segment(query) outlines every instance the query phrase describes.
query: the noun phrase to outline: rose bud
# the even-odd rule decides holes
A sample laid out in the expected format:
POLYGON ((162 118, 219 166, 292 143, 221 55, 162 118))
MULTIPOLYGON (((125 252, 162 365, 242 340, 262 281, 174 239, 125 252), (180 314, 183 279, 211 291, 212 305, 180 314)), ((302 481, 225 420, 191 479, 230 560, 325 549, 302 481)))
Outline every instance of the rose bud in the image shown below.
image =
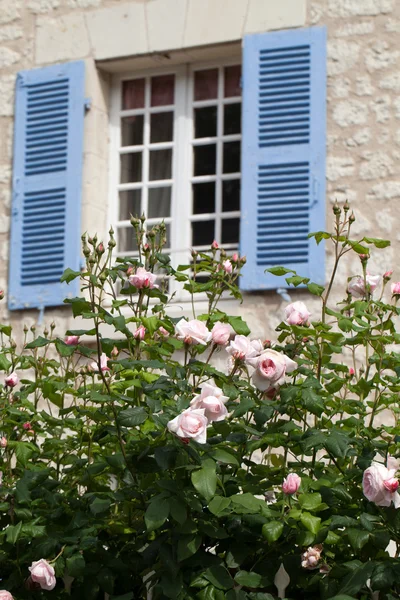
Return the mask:
POLYGON ((78 345, 79 341, 79 336, 74 335, 70 335, 65 338, 65 340, 64 340, 67 345, 78 345))
POLYGON ((212 341, 217 345, 226 345, 229 341, 235 334, 234 330, 230 324, 220 322, 216 322, 211 332, 212 336, 212 341))
POLYGON ((146 332, 146 328, 142 325, 140 325, 136 330, 133 335, 136 339, 141 340, 143 340, 145 336, 146 332))
POLYGON ((4 290, 0 290, 0 300, 2 300, 4 298, 5 294, 4 290))
POLYGON ((217 244, 216 240, 214 240, 211 245, 211 247, 213 250, 217 250, 219 247, 218 242, 217 244))
POLYGON ((395 282, 397 283, 392 284, 391 289, 392 295, 400 295, 400 282, 395 282))
POLYGON ((14 372, 13 372, 5 378, 5 385, 12 388, 16 386, 19 382, 19 379, 16 373, 14 372))
POLYGON ((23 429, 26 430, 31 430, 32 428, 32 426, 30 422, 27 422, 23 424, 23 429))
POLYGON ((233 267, 231 261, 227 259, 223 263, 223 269, 227 274, 231 274, 233 270, 233 267))
POLYGON ((282 486, 282 490, 285 494, 290 495, 291 495, 297 492, 300 486, 301 482, 301 478, 295 473, 290 473, 284 480, 282 486))
MULTIPOLYGON (((0 447, 2 448, 6 448, 8 443, 7 438, 3 436, 3 437, 0 438, 0 447)), ((0 599, 1 600, 1 597, 0 599)))

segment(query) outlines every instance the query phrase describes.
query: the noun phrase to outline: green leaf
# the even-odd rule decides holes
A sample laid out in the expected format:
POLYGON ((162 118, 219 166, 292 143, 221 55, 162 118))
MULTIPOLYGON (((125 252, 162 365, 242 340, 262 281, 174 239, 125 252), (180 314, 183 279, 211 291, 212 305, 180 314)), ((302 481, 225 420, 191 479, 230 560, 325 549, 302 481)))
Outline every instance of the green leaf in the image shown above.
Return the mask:
POLYGON ((235 512, 240 514, 248 512, 253 514, 261 511, 261 507, 265 507, 265 502, 255 497, 249 493, 244 493, 231 496, 232 507, 235 512))
POLYGON ((277 266, 265 270, 265 272, 268 272, 276 276, 282 276, 291 273, 295 275, 298 275, 295 271, 288 269, 282 266, 277 266))
POLYGON ((17 525, 9 525, 7 529, 6 530, 6 539, 8 543, 15 544, 19 538, 23 524, 21 520, 17 525))
POLYGON ((142 407, 133 407, 124 410, 119 413, 117 419, 119 425, 127 427, 133 427, 141 424, 145 422, 148 417, 146 410, 142 407))
POLYGON ((239 466, 239 462, 235 456, 223 449, 216 449, 216 450, 212 452, 212 456, 215 460, 225 464, 231 464, 237 466, 239 466))
POLYGON ((69 283, 75 279, 81 276, 81 272, 79 271, 75 271, 69 268, 67 268, 63 273, 61 277, 60 281, 63 282, 69 283))
POLYGON ((214 566, 206 570, 203 577, 207 579, 211 584, 219 589, 223 590, 227 590, 232 588, 234 584, 233 580, 228 572, 224 567, 220 566, 214 566))
POLYGON ((228 321, 229 323, 233 328, 237 334, 248 336, 250 334, 250 330, 246 323, 243 321, 241 317, 235 316, 237 317, 228 317, 228 321))
POLYGON ((208 507, 211 513, 212 513, 217 516, 225 511, 230 506, 231 502, 230 498, 227 498, 223 496, 214 496, 214 497, 210 502, 208 507))
POLYGON ((62 357, 68 357, 72 355, 76 350, 76 346, 74 345, 69 345, 67 344, 63 341, 59 339, 56 339, 55 344, 57 350, 62 357))
POLYGON ((339 431, 333 430, 329 435, 325 442, 325 447, 334 457, 343 458, 345 457, 350 443, 349 437, 339 431))
POLYGON ((178 561, 182 561, 188 558, 196 553, 199 548, 201 544, 202 538, 200 535, 190 536, 183 536, 185 535, 179 537, 177 548, 177 557, 178 561))
POLYGON ((382 239, 376 238, 365 237, 361 240, 367 243, 372 244, 377 248, 385 248, 391 245, 391 241, 382 239))
POLYGON ((319 285, 315 283, 310 283, 306 285, 310 293, 317 296, 321 296, 323 293, 325 289, 324 287, 319 285))
POLYGON ((209 502, 215 494, 217 483, 216 466, 214 461, 210 460, 211 461, 204 461, 202 468, 197 470, 192 471, 191 476, 192 483, 196 490, 209 502))
POLYGON ((111 499, 107 498, 102 498, 96 497, 90 505, 90 511, 95 515, 105 512, 108 510, 111 504, 111 499))
POLYGON ((84 558, 81 554, 77 553, 66 559, 66 566, 68 573, 71 577, 79 577, 84 574, 86 564, 84 558))
POLYGON ((3 371, 8 371, 12 364, 8 359, 4 353, 1 353, 0 356, 0 370, 3 371))
POLYGON ((282 522, 276 521, 270 521, 272 522, 265 523, 262 528, 262 535, 266 538, 269 543, 272 543, 278 540, 281 535, 283 531, 284 526, 282 522))
POLYGON ((348 240, 348 243, 356 253, 360 254, 364 254, 368 255, 369 253, 369 248, 356 241, 350 240, 348 240))
POLYGON ((300 518, 301 523, 305 526, 307 530, 308 530, 315 535, 316 535, 320 527, 321 522, 321 518, 313 516, 308 512, 303 512, 300 518))
POLYGON ((146 526, 149 531, 155 530, 162 526, 167 519, 169 515, 169 504, 168 499, 158 497, 154 497, 150 503, 145 513, 145 520, 146 526))
MULTIPOLYGON (((357 594, 366 583, 371 576, 374 569, 374 565, 372 562, 368 562, 361 565, 350 573, 343 581, 343 584, 339 592, 339 599, 341 594, 353 594, 351 595, 357 594)), ((338 600, 338 597, 336 595, 336 600, 338 600)))
POLYGON ((11 335, 12 329, 11 325, 8 325, 0 324, 0 332, 2 333, 8 337, 11 335))
POLYGON ((235 582, 242 586, 253 588, 257 588, 261 586, 262 579, 261 575, 254 572, 250 572, 242 570, 235 574, 235 582))
POLYGON ((23 467, 27 466, 29 460, 37 449, 32 443, 19 441, 15 442, 9 443, 9 446, 15 448, 15 454, 17 459, 23 467))
POLYGON ((311 511, 315 510, 322 502, 322 496, 318 493, 308 493, 299 495, 298 499, 301 506, 304 510, 311 511))
POLYGON ((26 349, 32 349, 46 346, 51 343, 51 341, 39 335, 36 339, 25 346, 26 349))
POLYGON ((368 543, 370 535, 368 531, 349 528, 346 531, 350 543, 354 550, 359 551, 368 543))

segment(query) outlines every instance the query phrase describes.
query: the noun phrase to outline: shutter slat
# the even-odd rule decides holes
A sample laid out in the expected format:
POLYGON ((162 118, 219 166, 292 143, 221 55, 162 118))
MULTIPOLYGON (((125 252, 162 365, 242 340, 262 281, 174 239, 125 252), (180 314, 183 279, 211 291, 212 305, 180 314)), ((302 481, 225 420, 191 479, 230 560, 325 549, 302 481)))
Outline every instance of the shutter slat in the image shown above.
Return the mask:
POLYGON ((280 265, 297 270, 302 275, 320 283, 324 283, 324 251, 322 243, 318 248, 308 237, 309 232, 324 229, 325 211, 326 78, 326 28, 311 28, 245 36, 244 43, 243 76, 242 206, 241 211, 241 252, 248 257, 241 281, 241 289, 246 290, 271 289, 287 285, 283 278, 274 277, 264 271, 269 267, 280 265))
POLYGON ((79 271, 80 257, 80 222, 83 145, 84 93, 84 62, 73 62, 19 73, 17 78, 14 150, 13 194, 9 296, 9 309, 34 308, 62 305, 65 297, 77 294, 79 285, 76 281, 69 285, 60 283, 60 277, 67 266, 79 271))

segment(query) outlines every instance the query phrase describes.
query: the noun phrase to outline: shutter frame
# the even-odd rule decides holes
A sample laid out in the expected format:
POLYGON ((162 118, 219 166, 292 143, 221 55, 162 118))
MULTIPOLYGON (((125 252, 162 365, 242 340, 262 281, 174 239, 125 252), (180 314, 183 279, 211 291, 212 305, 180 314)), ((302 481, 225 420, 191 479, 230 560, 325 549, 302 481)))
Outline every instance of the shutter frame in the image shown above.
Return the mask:
POLYGON ((29 308, 42 308, 62 305, 64 298, 77 295, 79 288, 79 279, 68 284, 59 282, 62 272, 68 267, 80 271, 80 238, 83 150, 85 65, 84 61, 76 61, 17 73, 16 83, 12 193, 8 304, 10 310, 29 308))
MULTIPOLYGON (((318 247, 314 240, 305 241, 307 233, 325 229, 326 117, 326 27, 310 28, 249 35, 244 37, 243 60, 242 164, 241 220, 240 243, 241 253, 246 255, 247 262, 242 272, 240 287, 244 291, 271 290, 286 286, 285 277, 277 277, 265 272, 268 267, 281 265, 291 269, 319 284, 325 283, 325 251, 323 241, 318 247), (292 253, 295 263, 285 262, 282 258, 268 264, 256 264, 263 261, 262 249, 266 247, 271 256, 281 256, 291 246, 290 242, 285 249, 285 242, 296 236, 295 217, 291 223, 289 208, 284 208, 282 201, 288 205, 297 201, 299 214, 308 214, 307 231, 297 243, 300 248, 298 254, 292 253), (309 46, 310 64, 308 83, 303 83, 301 71, 293 73, 293 79, 281 82, 282 72, 278 73, 273 63, 263 62, 261 57, 277 57, 278 70, 290 65, 292 52, 307 52, 299 48, 309 46), (262 112, 263 107, 279 113, 284 102, 288 112, 294 109, 308 112, 309 128, 305 128, 304 122, 298 121, 288 127, 285 119, 291 118, 290 113, 283 117, 283 122, 276 123, 272 113, 262 112), (285 173, 289 185, 291 177, 298 181, 293 187, 300 198, 290 200, 283 194, 273 197, 285 173), (297 107, 290 105, 291 95, 296 94, 299 99, 297 107), (286 222, 289 230, 278 237, 279 227, 283 229, 286 222), (262 67, 265 78, 264 82, 269 88, 261 88, 262 67), (300 177, 305 191, 299 192, 300 177), (274 98, 281 96, 279 105, 274 98), (292 139, 299 140, 292 144, 288 142, 292 139), (296 86, 303 86, 299 93, 296 86), (301 258, 303 250, 307 257, 301 258), (260 100, 263 93, 263 105, 260 100), (309 92, 304 91, 309 85, 309 92), (275 186, 270 184, 273 179, 275 186)), ((301 56, 299 66, 304 70, 308 59, 301 56)), ((307 117, 295 115, 293 119, 302 119, 307 117)), ((293 205, 294 215, 297 207, 293 205)))

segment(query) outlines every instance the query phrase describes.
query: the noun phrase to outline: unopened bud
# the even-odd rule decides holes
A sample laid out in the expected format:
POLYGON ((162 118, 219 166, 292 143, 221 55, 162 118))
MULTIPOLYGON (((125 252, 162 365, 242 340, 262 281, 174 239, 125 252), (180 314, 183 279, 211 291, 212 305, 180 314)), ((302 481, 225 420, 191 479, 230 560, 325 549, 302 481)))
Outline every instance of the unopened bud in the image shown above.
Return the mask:
POLYGON ((118 347, 114 346, 111 352, 111 356, 114 358, 118 357, 119 353, 118 347))
POLYGON ((150 251, 150 245, 147 243, 146 242, 143 246, 143 251, 146 253, 150 251))
POLYGON ((211 247, 213 250, 217 250, 219 247, 218 242, 217 244, 216 240, 214 240, 211 245, 211 247))
POLYGON ((98 255, 100 255, 104 254, 105 250, 103 242, 100 242, 97 246, 96 251, 98 255))
POLYGON ((146 217, 144 213, 143 212, 140 218, 141 222, 144 223, 146 219, 146 217))
POLYGON ((137 218, 133 216, 131 216, 130 221, 131 225, 136 228, 137 227, 140 225, 140 219, 137 218))
POLYGON ((346 200, 343 207, 344 212, 347 213, 349 211, 350 207, 350 206, 347 199, 346 200))
POLYGON ((43 333, 46 338, 49 334, 49 331, 46 327, 43 332, 43 333))
POLYGON ((240 259, 240 263, 243 265, 246 264, 247 260, 246 256, 242 256, 240 259))
POLYGON ((194 259, 197 258, 198 254, 198 252, 196 250, 192 249, 191 252, 192 259, 193 257, 194 259))
POLYGON ((370 258, 368 254, 359 254, 359 257, 361 261, 362 264, 363 262, 363 264, 368 262, 369 258, 370 258))
POLYGON ((393 270, 390 270, 386 271, 383 275, 383 279, 387 281, 389 281, 393 273, 393 270))
POLYGON ((108 244, 108 248, 114 248, 116 246, 116 242, 114 238, 113 238, 109 240, 108 244))
POLYGON ((30 329, 32 333, 35 333, 36 329, 36 326, 34 325, 32 325, 30 329))
POLYGON ((51 331, 52 329, 53 331, 56 327, 56 325, 54 321, 50 324, 51 331))
POLYGON ((356 219, 353 211, 352 211, 349 217, 349 222, 351 223, 355 222, 356 219))
POLYGON ((11 338, 10 343, 11 348, 15 349, 17 346, 16 342, 13 338, 12 340, 11 338))
POLYGON ((28 328, 26 324, 25 323, 23 330, 26 335, 28 332, 28 328))
POLYGON ((339 215, 341 214, 341 210, 337 202, 337 200, 336 200, 334 205, 333 208, 333 212, 335 215, 339 215))
POLYGON ((267 340, 269 339, 265 340, 264 339, 263 345, 264 349, 271 348, 271 340, 267 340))
POLYGON ((4 290, 0 290, 0 300, 4 299, 5 294, 4 290))

